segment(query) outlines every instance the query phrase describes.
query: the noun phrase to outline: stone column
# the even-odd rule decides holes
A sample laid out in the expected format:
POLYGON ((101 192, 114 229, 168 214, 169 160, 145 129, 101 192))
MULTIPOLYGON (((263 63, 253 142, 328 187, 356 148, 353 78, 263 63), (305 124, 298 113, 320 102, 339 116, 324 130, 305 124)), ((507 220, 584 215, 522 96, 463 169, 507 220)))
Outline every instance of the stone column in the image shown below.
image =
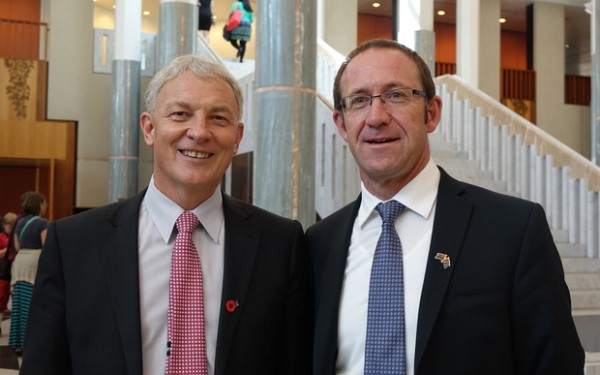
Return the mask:
MULTIPOLYGON (((357 29, 358 21, 357 12, 358 0, 318 0, 319 4, 317 23, 319 23, 319 35, 324 41, 341 54, 346 55, 356 47, 357 39, 357 29)), ((293 4, 296 0, 280 0, 283 1, 289 1, 293 4)), ((309 22, 314 22, 314 19, 309 22)))
POLYGON ((536 73, 536 122, 538 126, 559 139, 567 145, 573 144, 567 140, 574 139, 574 134, 579 132, 557 120, 564 118, 565 107, 564 102, 565 58, 564 7, 563 5, 540 2, 533 3, 534 17, 533 67, 536 73), (575 133, 570 135, 566 133, 575 133))
POLYGON ((255 204, 278 214, 298 220, 306 227, 315 221, 315 176, 315 110, 316 88, 316 0, 298 0, 292 1, 262 0, 258 12, 256 80, 257 89, 257 142, 255 150, 255 204))
POLYGON ((117 0, 115 15, 115 54, 112 67, 113 76, 112 85, 111 130, 111 150, 109 160, 109 188, 108 201, 113 202, 133 195, 137 192, 139 147, 139 113, 140 91, 140 77, 141 65, 140 61, 141 43, 141 21, 142 11, 141 0, 117 0))
POLYGON ((396 18, 396 25, 398 25, 397 41, 416 51, 425 61, 434 75, 435 71, 435 35, 433 30, 434 22, 434 0, 397 0, 396 7, 397 11, 396 18))
POLYGON ((600 47, 600 0, 591 0, 591 7, 592 12, 591 21, 591 27, 590 29, 593 34, 591 36, 591 61, 592 65, 591 72, 591 102, 590 111, 592 142, 591 149, 591 156, 594 163, 600 166, 600 57, 599 53, 600 47))
POLYGON ((160 0, 159 29, 158 69, 164 67, 174 58, 180 56, 195 53, 198 19, 198 13, 197 0, 160 0))
POLYGON ((500 28, 499 20, 500 16, 500 0, 457 0, 457 49, 456 53, 457 59, 457 74, 471 85, 485 92, 499 101, 500 97, 500 28))

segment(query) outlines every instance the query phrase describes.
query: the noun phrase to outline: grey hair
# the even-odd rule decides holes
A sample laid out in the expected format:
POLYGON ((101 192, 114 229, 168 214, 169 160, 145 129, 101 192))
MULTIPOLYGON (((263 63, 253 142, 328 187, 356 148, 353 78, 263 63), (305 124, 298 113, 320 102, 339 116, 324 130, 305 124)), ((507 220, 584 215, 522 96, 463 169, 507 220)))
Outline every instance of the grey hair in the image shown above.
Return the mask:
POLYGON ((239 119, 241 119, 243 111, 243 97, 241 89, 237 81, 223 65, 199 56, 185 55, 174 59, 166 66, 156 73, 148 85, 145 94, 145 100, 146 110, 151 112, 155 106, 157 97, 165 84, 189 71, 193 72, 196 76, 202 79, 210 79, 221 80, 228 84, 233 90, 238 107, 239 119))

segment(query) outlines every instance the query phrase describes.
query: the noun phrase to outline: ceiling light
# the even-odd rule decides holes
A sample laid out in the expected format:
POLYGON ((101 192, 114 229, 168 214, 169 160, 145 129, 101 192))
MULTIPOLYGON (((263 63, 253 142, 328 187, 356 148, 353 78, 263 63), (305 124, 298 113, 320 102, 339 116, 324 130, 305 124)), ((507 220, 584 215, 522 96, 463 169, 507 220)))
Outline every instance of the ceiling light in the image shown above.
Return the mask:
POLYGON ((143 14, 145 16, 149 16, 150 15, 150 11, 144 11, 143 14))
POLYGON ((377 2, 373 2, 375 3, 372 3, 372 7, 377 8, 381 6, 381 4, 377 2))
POLYGON ((499 23, 504 24, 502 23, 506 23, 506 19, 502 17, 499 19, 499 23))
POLYGON ((437 10, 437 14, 440 16, 443 16, 447 13, 443 10, 439 10, 438 12, 437 10))

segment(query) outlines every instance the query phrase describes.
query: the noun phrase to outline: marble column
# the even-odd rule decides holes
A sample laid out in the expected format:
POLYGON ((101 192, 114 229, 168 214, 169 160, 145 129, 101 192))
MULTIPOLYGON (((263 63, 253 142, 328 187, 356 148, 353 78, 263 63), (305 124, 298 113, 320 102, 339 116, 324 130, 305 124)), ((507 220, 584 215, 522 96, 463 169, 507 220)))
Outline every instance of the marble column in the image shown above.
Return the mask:
POLYGON ((197 0, 160 0, 159 29, 159 44, 158 55, 159 69, 167 65, 170 61, 176 57, 189 54, 194 54, 197 39, 198 11, 197 0))
POLYGON ((457 0, 457 34, 456 38, 457 42, 457 75, 473 86, 485 92, 499 101, 500 97, 500 26, 499 22, 500 14, 500 0, 457 0))
MULTIPOLYGON (((319 33, 319 37, 341 54, 345 56, 356 47, 358 33, 357 32, 358 16, 357 12, 358 0, 318 0, 318 15, 317 20, 319 33)), ((296 1, 286 0, 293 3, 296 1)))
POLYGON ((108 201, 113 202, 133 195, 137 192, 139 147, 139 114, 141 65, 140 61, 141 43, 141 21, 142 11, 141 0, 117 0, 115 14, 115 54, 112 66, 113 77, 112 75, 111 138, 111 150, 109 160, 109 188, 108 201))
POLYGON ((257 132, 254 167, 255 184, 254 188, 255 204, 283 216, 299 220, 306 227, 315 221, 315 132, 316 66, 316 0, 297 0, 293 1, 263 0, 260 5, 257 18, 257 60, 256 64, 257 132))
POLYGON ((397 14, 395 15, 398 31, 396 40, 400 43, 405 45, 414 50, 424 59, 433 74, 435 71, 435 35, 433 30, 434 22, 434 0, 397 0, 396 5, 397 14))
POLYGON ((565 78, 565 13, 563 5, 540 2, 534 2, 533 7, 533 68, 536 74, 536 124, 541 128, 568 145, 573 144, 569 140, 574 139, 574 135, 580 132, 569 126, 565 126, 564 82, 565 78))
POLYGON ((592 65, 591 74, 591 102, 590 111, 592 142, 591 149, 591 156, 594 163, 600 166, 600 58, 599 54, 600 46, 600 0, 591 0, 591 27, 590 29, 593 34, 591 36, 591 61, 592 65))

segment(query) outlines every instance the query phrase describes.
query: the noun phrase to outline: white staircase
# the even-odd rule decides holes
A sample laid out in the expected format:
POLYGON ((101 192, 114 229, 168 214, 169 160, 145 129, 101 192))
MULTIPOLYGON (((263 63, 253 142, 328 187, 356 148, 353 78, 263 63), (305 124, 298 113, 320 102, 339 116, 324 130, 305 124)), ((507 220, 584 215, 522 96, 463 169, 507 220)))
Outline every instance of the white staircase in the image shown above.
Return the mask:
MULTIPOLYGON (((585 375, 600 375, 600 260, 598 256, 598 242, 594 241, 600 230, 598 226, 598 192, 578 188, 573 201, 569 201, 569 188, 573 184, 568 181, 561 181, 563 202, 577 207, 573 215, 567 215, 575 218, 577 223, 582 224, 591 219, 585 230, 578 225, 564 225, 563 220, 552 220, 549 216, 549 222, 554 223, 552 231, 565 271, 565 279, 571 293, 573 315, 586 353, 585 375), (579 236, 572 236, 568 231, 577 231, 579 236), (578 240, 587 239, 587 243, 578 240)), ((548 202, 543 195, 556 196, 544 183, 545 194, 533 193, 528 188, 525 193, 519 190, 522 185, 517 182, 522 173, 513 171, 517 177, 513 182, 513 190, 509 189, 509 184, 506 180, 498 177, 512 172, 500 172, 482 167, 491 163, 481 163, 481 158, 490 157, 481 155, 477 158, 473 156, 475 147, 464 142, 461 148, 456 142, 448 140, 448 133, 470 134, 463 129, 450 131, 446 130, 446 137, 443 130, 437 131, 429 136, 433 159, 451 175, 460 180, 484 187, 497 192, 537 201, 543 205, 548 202), (531 194, 538 199, 532 199, 528 194, 531 194)), ((468 101, 459 105, 451 102, 455 110, 465 111, 462 105, 470 105, 468 101)), ((451 113, 446 112, 446 117, 441 126, 449 126, 451 113)), ((483 122, 488 126, 498 126, 490 123, 482 115, 479 123, 483 122)), ((530 160, 526 163, 519 162, 514 163, 531 166, 539 164, 530 160)), ((471 133, 468 138, 476 142, 480 136, 471 133)), ((546 206, 545 211, 556 214, 557 210, 546 206)), ((538 154, 525 152, 534 159, 539 158, 538 154)), ((551 167, 544 168, 544 173, 552 174, 551 167)), ((474 129, 478 120, 474 119, 471 123, 474 129)), ((582 186, 589 186, 589 182, 585 181, 582 186)), ((527 146, 515 145, 515 153, 517 148, 527 146)), ((499 129, 494 129, 495 133, 500 134, 499 129)), ((533 167, 531 173, 537 173, 533 167)), ((490 135, 489 129, 485 134, 490 135)))

